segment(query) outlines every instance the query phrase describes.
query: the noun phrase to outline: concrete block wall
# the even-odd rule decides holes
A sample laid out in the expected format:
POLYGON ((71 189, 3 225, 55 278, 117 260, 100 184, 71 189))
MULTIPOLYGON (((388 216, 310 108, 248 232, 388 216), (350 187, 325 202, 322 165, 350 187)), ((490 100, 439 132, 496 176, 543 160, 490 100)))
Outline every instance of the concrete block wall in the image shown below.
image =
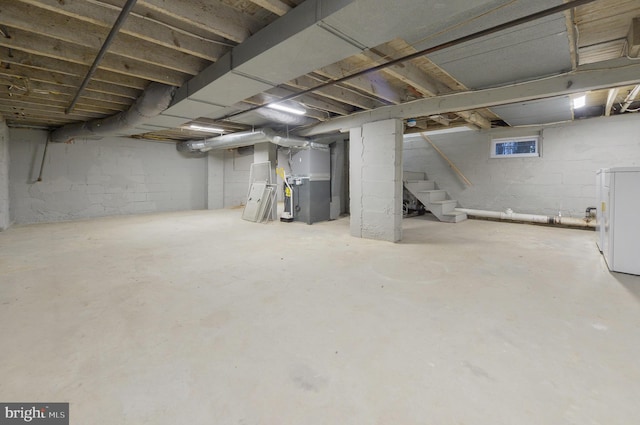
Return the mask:
POLYGON ((99 140, 79 140, 72 144, 49 144, 42 182, 36 183, 47 133, 43 131, 20 129, 9 129, 11 163, 10 176, 11 218, 16 223, 28 223, 70 220, 112 215, 198 209, 206 208, 207 157, 188 157, 177 152, 173 143, 160 143, 124 138, 106 138, 99 140))
POLYGON ((595 206, 595 174, 597 169, 618 166, 640 166, 640 117, 636 113, 628 115, 581 120, 549 127, 512 130, 499 130, 457 133, 430 136, 431 140, 447 155, 474 185, 467 187, 435 150, 422 139, 412 139, 404 143, 404 170, 426 172, 429 179, 435 180, 440 188, 448 191, 451 197, 457 200, 462 207, 500 211, 511 207, 515 212, 537 214, 582 217, 587 207, 595 206), (491 137, 504 137, 531 134, 542 130, 542 157, 518 158, 489 158, 491 137))
POLYGON ((9 195, 9 137, 8 128, 5 122, 0 115, 0 231, 7 229, 11 223, 10 218, 9 195))

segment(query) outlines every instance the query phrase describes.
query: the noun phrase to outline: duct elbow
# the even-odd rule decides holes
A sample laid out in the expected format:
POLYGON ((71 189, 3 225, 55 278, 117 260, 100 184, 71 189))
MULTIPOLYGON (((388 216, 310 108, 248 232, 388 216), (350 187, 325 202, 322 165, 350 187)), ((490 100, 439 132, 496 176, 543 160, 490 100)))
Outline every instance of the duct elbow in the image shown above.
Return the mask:
POLYGON ((128 110, 108 117, 85 122, 66 125, 57 129, 51 133, 51 142, 62 143, 71 141, 76 138, 81 137, 100 139, 105 136, 113 135, 117 135, 120 131, 134 127, 160 114, 168 108, 172 100, 177 88, 159 83, 151 83, 147 88, 128 110))
POLYGON ((208 150, 206 142, 202 141, 191 140, 189 141, 184 141, 177 143, 176 147, 177 151, 187 153, 202 152, 208 150))

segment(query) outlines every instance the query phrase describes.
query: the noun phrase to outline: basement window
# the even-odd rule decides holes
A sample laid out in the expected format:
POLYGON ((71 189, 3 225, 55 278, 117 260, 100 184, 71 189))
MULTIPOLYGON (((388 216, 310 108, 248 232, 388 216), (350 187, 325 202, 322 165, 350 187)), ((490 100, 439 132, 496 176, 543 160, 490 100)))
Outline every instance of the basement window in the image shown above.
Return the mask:
POLYGON ((531 157, 540 157, 539 145, 540 137, 538 134, 533 136, 516 137, 491 139, 491 158, 498 158, 531 157))

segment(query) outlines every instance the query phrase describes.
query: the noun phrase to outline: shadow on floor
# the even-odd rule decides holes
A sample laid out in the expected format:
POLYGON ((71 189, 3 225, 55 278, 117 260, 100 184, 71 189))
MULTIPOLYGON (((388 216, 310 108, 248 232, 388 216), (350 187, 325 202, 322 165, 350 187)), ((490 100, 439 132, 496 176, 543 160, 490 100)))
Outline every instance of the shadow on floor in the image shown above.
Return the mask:
POLYGON ((623 286, 627 289, 626 290, 634 296, 640 301, 640 276, 629 274, 615 272, 611 272, 612 276, 623 286))

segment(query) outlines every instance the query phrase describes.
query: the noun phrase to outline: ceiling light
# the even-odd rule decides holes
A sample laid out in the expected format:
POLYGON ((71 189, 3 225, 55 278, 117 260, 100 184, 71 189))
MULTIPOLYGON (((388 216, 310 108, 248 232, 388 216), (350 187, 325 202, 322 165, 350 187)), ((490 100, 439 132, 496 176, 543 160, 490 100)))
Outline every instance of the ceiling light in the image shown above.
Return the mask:
POLYGON ((576 109, 584 107, 586 104, 586 96, 584 95, 573 99, 573 105, 574 109, 576 109))
POLYGON ((286 112, 292 113, 298 115, 303 115, 307 112, 304 108, 300 107, 299 108, 287 106, 277 103, 271 103, 273 104, 268 104, 267 107, 273 109, 281 111, 286 112))
POLYGON ((224 129, 211 127, 196 125, 191 124, 193 125, 189 125, 189 129, 206 132, 217 133, 224 133, 225 131, 224 129))

